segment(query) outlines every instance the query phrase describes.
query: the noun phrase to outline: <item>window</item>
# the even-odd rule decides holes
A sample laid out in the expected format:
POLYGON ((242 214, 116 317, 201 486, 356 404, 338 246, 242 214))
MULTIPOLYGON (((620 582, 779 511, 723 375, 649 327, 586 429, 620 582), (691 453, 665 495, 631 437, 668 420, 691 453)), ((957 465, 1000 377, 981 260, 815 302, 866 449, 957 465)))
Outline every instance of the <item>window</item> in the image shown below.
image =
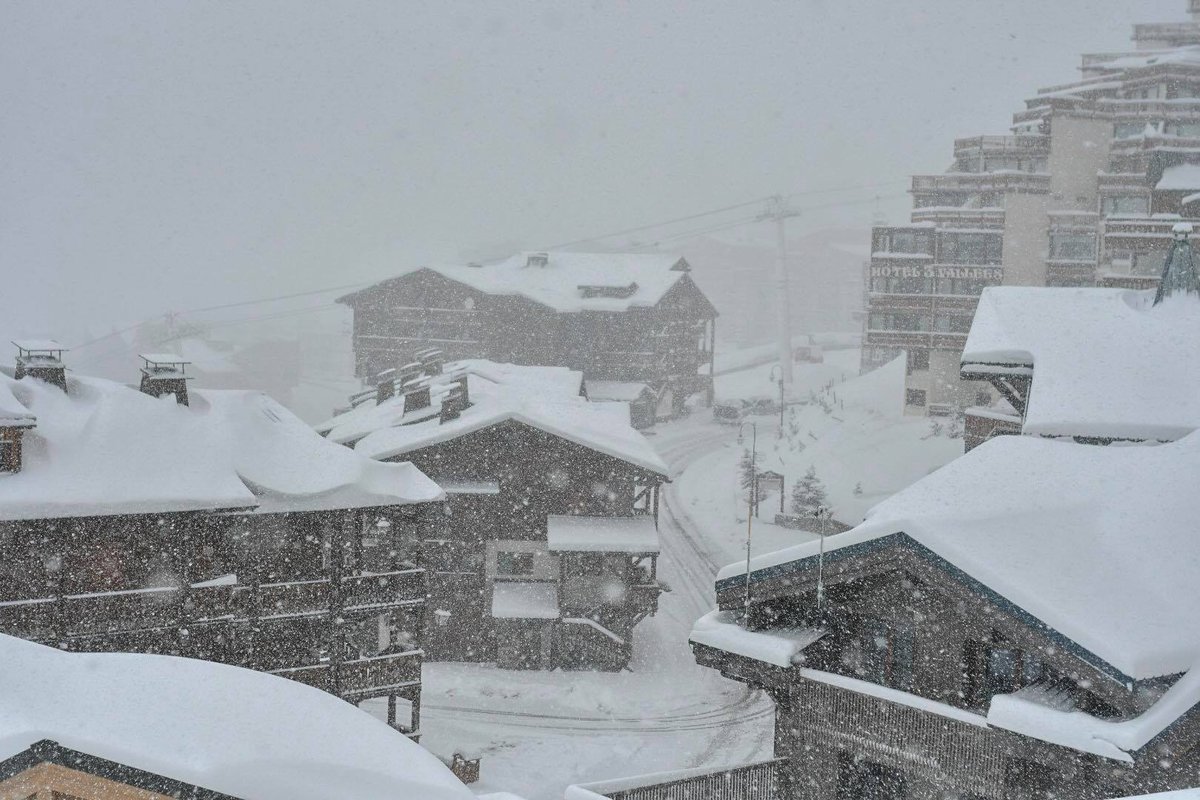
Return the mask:
POLYGON ((928 332, 930 328, 930 316, 905 313, 871 313, 868 318, 868 328, 872 330, 911 332, 928 332))
POLYGON ((961 295, 974 296, 980 294, 986 286, 996 285, 996 280, 981 279, 937 278, 937 294, 948 295, 961 295))
POLYGON ((876 229, 873 249, 878 252, 885 252, 911 254, 931 254, 931 232, 927 230, 884 229, 876 229))
POLYGON ((498 551, 496 558, 496 574, 507 576, 531 576, 533 572, 533 552, 498 551))
POLYGON ((939 238, 939 252, 937 260, 943 263, 972 264, 1000 264, 1002 260, 1002 239, 999 233, 942 233, 939 238))
POLYGON ((1130 269, 1132 274, 1158 276, 1162 274, 1168 253, 1164 251, 1152 251, 1132 254, 1130 269))
POLYGON ((1147 214, 1149 210, 1149 202, 1147 197, 1139 195, 1121 195, 1119 196, 1105 196, 1102 201, 1102 213, 1110 215, 1135 214, 1147 214))
POLYGON ((1164 130, 1164 134, 1169 136, 1188 137, 1194 138, 1200 136, 1200 122, 1185 122, 1173 121, 1165 123, 1164 130))
POLYGON ((906 392, 906 406, 924 407, 926 404, 926 390, 907 389, 906 392))
MULTIPOLYGON (((877 684, 907 691, 913 686, 913 635, 911 631, 898 630, 882 622, 867 620, 863 626, 860 639, 860 648, 862 655, 859 671, 864 679, 877 684)), ((924 402, 924 392, 922 392, 922 406, 924 402)))
POLYGON ((870 291, 882 293, 911 294, 926 294, 931 293, 934 282, 931 277, 909 276, 902 277, 892 276, 873 276, 870 280, 870 291))
POLYGON ((911 350, 907 352, 906 373, 911 374, 915 371, 929 369, 929 351, 922 349, 920 350, 911 350))
POLYGON ((1050 237, 1050 258, 1057 260, 1096 261, 1096 239, 1094 234, 1088 233, 1052 233, 1050 237))
POLYGON ((969 332, 972 320, 972 316, 968 315, 957 314, 955 315, 943 316, 936 318, 934 329, 937 332, 950 333, 965 333, 969 332))
POLYGON ((1123 139, 1137 138, 1145 133, 1148 125, 1153 129, 1153 124, 1146 121, 1137 121, 1133 122, 1123 122, 1115 124, 1113 138, 1118 140, 1123 139))

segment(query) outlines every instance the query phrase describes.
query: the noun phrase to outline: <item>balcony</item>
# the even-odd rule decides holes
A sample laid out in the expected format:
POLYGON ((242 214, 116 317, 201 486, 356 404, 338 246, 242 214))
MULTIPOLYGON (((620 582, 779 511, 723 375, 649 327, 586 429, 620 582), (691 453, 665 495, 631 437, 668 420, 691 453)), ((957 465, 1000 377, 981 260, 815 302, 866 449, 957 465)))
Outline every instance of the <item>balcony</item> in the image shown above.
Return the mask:
POLYGON ((569 800, 678 800, 683 797, 698 800, 779 800, 783 797, 781 769, 784 759, 772 759, 763 761, 717 769, 705 769, 658 773, 631 778, 577 785, 568 788, 565 797, 569 800))
MULTIPOLYGON (((0 631, 31 640, 57 644, 65 649, 90 652, 119 651, 176 654, 284 672, 306 683, 326 685, 330 679, 322 676, 319 653, 327 650, 326 633, 335 616, 376 613, 423 605, 426 593, 424 570, 413 569, 349 577, 336 592, 328 579, 272 583, 255 586, 240 584, 153 588, 0 602, 0 631)), ((360 695, 390 684, 413 681, 411 664, 400 670, 395 659, 382 657, 342 663, 336 683, 360 695)))
POLYGON ((1046 173, 1003 171, 1004 172, 950 173, 912 176, 912 193, 960 192, 983 193, 981 192, 1048 193, 1050 188, 1050 175, 1046 173))
POLYGON ((1050 147, 1050 136, 1043 134, 1020 134, 1016 135, 987 135, 955 139, 954 144, 955 157, 977 153, 995 154, 1000 153, 1009 153, 1025 155, 1048 154, 1050 147))
POLYGON ((931 223, 940 228, 994 228, 998 230, 1003 228, 1005 219, 1004 208, 972 208, 945 206, 934 206, 922 208, 914 208, 911 214, 912 223, 931 223))
POLYGON ((990 438, 1003 435, 1018 435, 1022 433, 1022 419, 1015 413, 1007 413, 985 408, 977 407, 966 410, 964 422, 964 451, 969 451, 990 438))

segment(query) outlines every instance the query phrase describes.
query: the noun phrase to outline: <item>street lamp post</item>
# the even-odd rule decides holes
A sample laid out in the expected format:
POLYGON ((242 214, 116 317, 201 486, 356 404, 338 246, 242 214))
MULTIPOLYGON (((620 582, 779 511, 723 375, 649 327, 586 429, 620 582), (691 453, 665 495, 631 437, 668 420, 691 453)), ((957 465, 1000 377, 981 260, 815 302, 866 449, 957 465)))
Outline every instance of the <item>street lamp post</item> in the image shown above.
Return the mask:
POLYGON ((779 438, 783 438, 784 432, 785 391, 784 376, 783 368, 778 364, 773 366, 769 374, 769 380, 775 380, 775 376, 776 370, 779 370, 778 384, 779 388, 779 404, 780 408, 779 415, 779 438))
POLYGON ((744 429, 747 425, 751 427, 752 432, 750 493, 748 500, 747 532, 746 543, 746 568, 745 579, 744 614, 748 625, 751 604, 750 585, 752 524, 757 497, 757 477, 756 456, 757 426, 755 422, 743 422, 739 425, 737 441, 740 446, 744 441, 744 429))

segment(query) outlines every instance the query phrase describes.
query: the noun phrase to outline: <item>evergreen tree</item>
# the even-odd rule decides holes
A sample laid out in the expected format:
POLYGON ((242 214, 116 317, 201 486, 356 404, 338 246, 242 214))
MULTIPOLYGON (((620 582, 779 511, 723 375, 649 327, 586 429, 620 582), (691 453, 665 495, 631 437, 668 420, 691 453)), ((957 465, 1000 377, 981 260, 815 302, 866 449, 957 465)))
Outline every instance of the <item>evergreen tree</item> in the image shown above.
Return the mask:
POLYGON ((809 516, 815 516, 819 509, 828 509, 828 500, 825 488, 816 473, 815 467, 810 466, 804 476, 794 484, 792 495, 792 509, 794 513, 809 516))
MULTIPOLYGON (((744 450, 743 455, 739 463, 740 479, 740 486, 745 492, 745 497, 750 498, 751 487, 756 485, 755 476, 756 468, 749 450, 744 450)), ((766 493, 760 485, 758 485, 758 492, 755 501, 756 503, 765 498, 766 493)))

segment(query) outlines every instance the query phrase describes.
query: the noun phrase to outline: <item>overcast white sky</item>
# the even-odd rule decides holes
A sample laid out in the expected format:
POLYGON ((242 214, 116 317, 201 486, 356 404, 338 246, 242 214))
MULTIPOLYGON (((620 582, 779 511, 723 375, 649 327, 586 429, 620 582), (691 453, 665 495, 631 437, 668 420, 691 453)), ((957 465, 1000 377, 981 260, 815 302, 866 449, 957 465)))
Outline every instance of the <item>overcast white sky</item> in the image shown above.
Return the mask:
MULTIPOLYGON (((884 184, 875 188, 797 198, 798 207, 884 195, 883 211, 901 220, 907 174, 946 168, 954 136, 1005 132, 1012 113, 1036 87, 1073 79, 1081 51, 1126 48, 1132 22, 1184 19, 1185 0, 796 0, 788 2, 454 2, 53 3, 34 1, 0 3, 0 334, 55 334, 67 343, 162 312, 384 277, 366 256, 390 241, 400 242, 397 267, 566 241, 779 193, 884 184)), ((794 229, 871 224, 872 203, 807 212, 794 229)))

